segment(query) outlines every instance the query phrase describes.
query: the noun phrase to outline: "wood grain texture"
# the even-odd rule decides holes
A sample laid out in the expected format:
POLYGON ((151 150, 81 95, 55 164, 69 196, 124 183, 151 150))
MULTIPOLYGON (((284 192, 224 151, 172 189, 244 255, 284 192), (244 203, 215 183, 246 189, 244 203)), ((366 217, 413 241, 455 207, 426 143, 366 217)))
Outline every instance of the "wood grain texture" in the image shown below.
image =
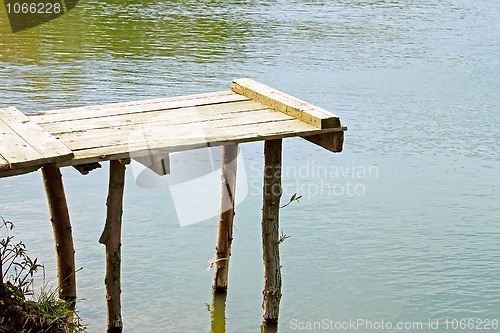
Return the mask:
POLYGON ((73 154, 71 150, 66 147, 39 126, 28 117, 15 108, 11 107, 0 109, 0 153, 4 159, 8 161, 11 169, 20 168, 24 168, 45 163, 52 163, 72 158, 73 154))
POLYGON ((76 290, 75 251, 72 234, 72 228, 60 169, 54 163, 46 165, 42 169, 42 173, 50 214, 56 247, 56 251, 58 278, 59 298, 71 302, 73 310, 76 300, 76 290))
POLYGON ((332 152, 337 153, 341 152, 343 149, 344 135, 344 131, 340 132, 334 132, 319 134, 308 136, 302 136, 304 139, 322 147, 332 152))
POLYGON ((119 161, 115 160, 110 162, 109 187, 107 201, 107 213, 105 226, 102 234, 98 242, 106 246, 106 268, 105 279, 107 308, 107 333, 122 332, 123 326, 121 311, 121 233, 122 227, 123 197, 125 177, 125 166, 119 161))
POLYGON ((263 318, 265 322, 278 323, 280 302, 282 295, 281 290, 282 284, 280 258, 279 249, 280 244, 279 237, 279 221, 280 201, 282 193, 281 177, 282 161, 282 139, 266 140, 264 144, 264 180, 263 197, 262 220, 262 240, 263 248, 264 276, 263 305, 264 313, 263 318))
POLYGON ((234 80, 231 89, 235 92, 254 100, 258 101, 274 109, 294 117, 316 127, 321 129, 330 128, 336 128, 341 127, 339 117, 323 109, 294 97, 260 83, 248 78, 234 80))
POLYGON ((236 186, 237 168, 238 144, 227 144, 222 147, 221 184, 221 192, 219 213, 218 230, 216 248, 216 252, 214 268, 214 280, 212 286, 213 290, 217 292, 226 291, 228 287, 228 276, 231 253, 231 248, 233 237, 233 223, 235 212, 235 196, 236 186))

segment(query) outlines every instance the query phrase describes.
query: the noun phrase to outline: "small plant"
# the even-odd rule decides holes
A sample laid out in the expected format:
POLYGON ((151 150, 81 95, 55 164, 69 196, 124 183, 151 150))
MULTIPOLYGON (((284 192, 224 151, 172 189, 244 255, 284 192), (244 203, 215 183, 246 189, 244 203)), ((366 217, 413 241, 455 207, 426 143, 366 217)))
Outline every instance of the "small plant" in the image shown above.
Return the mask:
MULTIPOLYGON (((17 243, 14 242, 14 236, 8 236, 0 240, 0 287, 7 283, 12 287, 14 286, 24 296, 33 296, 33 281, 35 273, 44 266, 40 265, 36 257, 33 261, 26 253, 26 245, 21 241, 17 243)), ((0 226, 10 232, 14 227, 13 223, 0 216, 1 221, 0 226)))
MULTIPOLYGON (((36 333, 40 332, 49 333, 64 333, 85 332, 85 328, 81 323, 80 318, 73 309, 73 303, 59 300, 57 296, 57 290, 50 290, 45 283, 39 295, 35 295, 33 284, 37 271, 44 268, 36 259, 32 259, 27 255, 26 246, 23 242, 14 242, 14 236, 8 235, 0 240, 0 333, 36 333), (31 296, 27 300, 26 296, 31 296)), ((14 228, 14 224, 0 216, 0 228, 8 232, 14 228)))
POLYGON ((290 236, 284 233, 283 229, 281 229, 281 233, 278 243, 279 244, 281 245, 286 239, 290 238, 290 236))
POLYGON ((302 197, 301 195, 297 195, 297 193, 294 193, 290 199, 289 198, 289 202, 284 205, 280 207, 280 209, 283 208, 287 207, 289 205, 293 202, 295 201, 299 202, 299 201, 302 197))
MULTIPOLYGON (((295 201, 299 202, 299 201, 302 197, 301 195, 297 195, 297 193, 294 193, 289 200, 289 202, 284 205, 280 207, 280 209, 284 208, 291 204, 291 203, 295 201)), ((281 232, 280 237, 278 241, 278 244, 281 245, 286 239, 290 238, 290 236, 284 233, 283 229, 281 229, 281 232)))

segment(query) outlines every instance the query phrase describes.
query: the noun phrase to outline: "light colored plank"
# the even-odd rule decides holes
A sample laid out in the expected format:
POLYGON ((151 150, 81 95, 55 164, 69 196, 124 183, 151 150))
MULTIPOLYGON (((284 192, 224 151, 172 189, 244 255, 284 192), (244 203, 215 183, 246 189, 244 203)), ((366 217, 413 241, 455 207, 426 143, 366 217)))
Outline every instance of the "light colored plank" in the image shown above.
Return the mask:
POLYGON ((195 120, 202 120, 206 117, 218 116, 222 117, 226 114, 247 111, 251 111, 266 108, 261 103, 254 101, 248 100, 230 103, 214 104, 192 107, 187 107, 142 113, 124 114, 94 119, 80 119, 72 121, 67 121, 51 123, 44 123, 40 124, 44 129, 54 135, 79 131, 85 131, 97 129, 108 129, 130 127, 135 127, 139 124, 148 123, 156 123, 163 122, 175 124, 176 123, 191 122, 195 120))
POLYGON ((136 142, 128 144, 120 144, 96 147, 75 151, 75 156, 74 160, 61 162, 60 165, 71 165, 71 163, 84 163, 101 161, 109 159, 115 159, 128 158, 130 151, 138 155, 147 153, 149 147, 154 147, 167 153, 211 146, 216 146, 230 142, 233 143, 240 143, 273 139, 305 135, 310 135, 319 134, 327 132, 337 132, 345 130, 345 127, 325 130, 321 130, 296 119, 289 119, 280 121, 248 124, 218 128, 213 128, 212 133, 208 133, 203 137, 195 138, 191 137, 179 136, 175 138, 175 142, 170 141, 166 142, 159 138, 152 137, 147 143, 136 142))
POLYGON ((332 128, 336 128, 341 126, 339 117, 323 109, 267 86, 248 78, 234 80, 231 89, 237 93, 262 103, 277 110, 307 123, 321 129, 332 128))
POLYGON ((61 133, 57 135, 65 145, 74 151, 87 147, 118 144, 133 143, 139 141, 144 141, 148 138, 157 138, 163 142, 176 142, 176 138, 191 138, 194 140, 204 137, 217 128, 224 127, 234 127, 242 124, 270 122, 282 120, 295 119, 284 114, 265 109, 249 112, 239 113, 222 115, 214 114, 208 115, 202 119, 190 118, 181 123, 161 122, 155 122, 140 124, 133 126, 97 129, 93 130, 68 133, 61 133))
POLYGON ((106 109, 113 110, 121 108, 127 108, 131 107, 135 108, 152 104, 158 104, 181 101, 192 101, 195 105, 197 100, 201 100, 205 101, 215 99, 224 96, 233 96, 234 92, 225 90, 226 91, 222 91, 205 93, 189 95, 168 97, 151 99, 139 100, 124 102, 111 103, 67 108, 42 111, 38 112, 39 116, 47 115, 64 114, 68 112, 89 111, 105 111, 106 109))
POLYGON ((248 100, 248 98, 237 94, 231 91, 225 91, 223 92, 168 98, 120 103, 115 103, 103 105, 89 106, 43 112, 36 116, 31 117, 39 124, 51 122, 69 121, 73 121, 77 119, 92 119, 123 114, 143 113, 147 112, 193 106, 199 106, 213 104, 227 103, 239 101, 248 100))
POLYGON ((344 131, 340 132, 334 132, 330 133, 318 134, 310 136, 302 136, 302 138, 313 143, 322 147, 332 152, 337 153, 342 151, 343 147, 344 135, 344 131))
POLYGON ((73 154, 70 150, 35 123, 31 121, 28 117, 14 107, 0 109, 0 119, 6 124, 35 150, 45 158, 44 163, 51 163, 60 161, 66 159, 72 158, 73 154))
POLYGON ((15 132, 0 118, 0 153, 4 159, 8 161, 10 169, 30 167, 35 166, 45 161, 45 158, 32 147, 21 137, 15 132))

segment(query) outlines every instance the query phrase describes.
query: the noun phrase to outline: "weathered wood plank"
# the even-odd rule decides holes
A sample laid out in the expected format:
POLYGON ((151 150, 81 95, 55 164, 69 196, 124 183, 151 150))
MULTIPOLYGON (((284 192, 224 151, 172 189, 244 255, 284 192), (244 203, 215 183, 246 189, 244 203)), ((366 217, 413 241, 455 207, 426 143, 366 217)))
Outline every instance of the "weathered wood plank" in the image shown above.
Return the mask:
POLYGON ((71 121, 78 119, 90 119, 142 112, 140 113, 162 110, 172 109, 184 107, 192 107, 213 104, 217 104, 248 100, 248 98, 237 94, 231 91, 178 97, 120 103, 113 103, 104 105, 88 106, 58 110, 41 112, 36 116, 32 117, 38 124, 50 122, 71 121))
POLYGON ((265 106, 258 102, 247 100, 249 101, 239 101, 231 103, 212 104, 200 106, 171 109, 148 112, 139 112, 131 114, 123 114, 99 118, 85 119, 79 119, 71 121, 67 121, 50 123, 41 123, 40 125, 47 131, 54 135, 61 133, 68 133, 80 131, 87 131, 97 129, 111 129, 137 126, 138 124, 149 123, 157 124, 163 122, 170 124, 179 124, 187 122, 191 122, 202 121, 206 118, 222 118, 229 114, 244 113, 261 109, 266 108, 265 106))
MULTIPOLYGON (((107 146, 102 145, 74 151, 76 157, 69 163, 63 162, 59 165, 71 165, 77 163, 83 163, 96 162, 110 159, 129 158, 129 152, 137 152, 139 155, 142 150, 146 155, 149 147, 161 148, 168 152, 182 151, 197 148, 222 145, 227 142, 238 143, 267 140, 305 135, 320 134, 326 132, 296 119, 289 120, 254 124, 246 124, 233 127, 218 128, 216 133, 208 134, 203 137, 194 137, 179 136, 173 141, 165 142, 160 138, 155 140, 151 139, 147 143, 141 142, 111 145, 107 146)), ((344 128, 325 130, 333 132, 345 130, 344 128)))
POLYGON ((174 141, 180 137, 191 137, 196 140, 197 137, 202 137, 220 127, 225 127, 238 126, 242 124, 259 123, 284 120, 293 120, 293 118, 283 114, 266 110, 258 110, 251 112, 247 112, 243 117, 240 113, 224 115, 213 114, 205 116, 204 118, 192 117, 174 123, 167 121, 162 122, 158 121, 141 124, 111 128, 106 128, 66 133, 60 133, 56 135, 66 146, 73 150, 79 149, 83 147, 92 147, 100 144, 119 143, 132 143, 138 140, 143 141, 147 138, 157 137, 163 141, 174 141))
POLYGON ((9 162, 9 169, 22 168, 26 168, 38 165, 44 162, 45 158, 31 146, 21 137, 15 132, 4 122, 0 118, 0 154, 2 154, 3 158, 9 162))
POLYGON ((100 168, 101 168, 101 165, 99 163, 93 162, 95 163, 82 164, 76 165, 73 167, 83 175, 86 175, 93 170, 100 168))
POLYGON ((234 80, 231 89, 237 93, 262 103, 279 111, 294 117, 314 126, 321 129, 332 128, 336 128, 341 126, 339 117, 323 109, 267 86, 248 78, 234 80))
MULTIPOLYGON (((245 122, 226 122, 222 120, 215 120, 196 124, 192 126, 188 124, 172 125, 162 124, 158 127, 139 127, 132 131, 123 131, 124 136, 113 135, 105 131, 94 133, 76 133, 77 137, 70 135, 62 135, 61 139, 64 144, 75 151, 108 146, 127 145, 132 149, 138 146, 145 149, 152 148, 172 148, 181 147, 191 143, 196 146, 201 142, 213 143, 219 141, 224 142, 242 138, 249 139, 245 141, 258 141, 265 137, 273 136, 277 133, 283 133, 284 137, 305 134, 313 134, 324 133, 324 131, 280 113, 266 113, 252 118, 247 118, 245 122)), ((331 131, 340 131, 344 129, 342 128, 328 130, 331 131)))
POLYGON ((21 175, 33 172, 37 170, 42 166, 40 165, 36 165, 38 166, 34 166, 25 168, 11 169, 0 171, 0 178, 2 178, 14 176, 21 175))
POLYGON ((343 147, 344 135, 344 131, 340 132, 333 132, 329 133, 319 134, 308 136, 302 136, 304 139, 322 147, 332 152, 337 153, 342 151, 343 147))
POLYGON ((70 150, 35 123, 28 117, 14 107, 0 109, 0 119, 28 144, 41 155, 45 159, 44 163, 51 163, 72 158, 73 154, 70 150))

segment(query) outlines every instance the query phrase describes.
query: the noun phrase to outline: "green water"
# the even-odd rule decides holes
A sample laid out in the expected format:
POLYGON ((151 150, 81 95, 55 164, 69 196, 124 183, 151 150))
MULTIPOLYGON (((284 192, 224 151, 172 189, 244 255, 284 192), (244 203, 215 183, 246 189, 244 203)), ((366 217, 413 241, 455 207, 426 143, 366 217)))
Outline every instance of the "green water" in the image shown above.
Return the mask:
MULTIPOLYGON (((25 32, 11 34, 0 5, 0 107, 14 106, 27 113, 54 108, 224 90, 233 78, 247 76, 335 112, 349 128, 342 154, 331 154, 300 139, 286 139, 284 145, 284 199, 297 192, 304 197, 281 211, 281 226, 290 237, 281 247, 284 283, 279 332, 326 331, 299 329, 311 322, 365 320, 376 322, 439 322, 438 332, 453 331, 444 320, 475 318, 484 320, 500 319, 500 149, 500 37, 500 2, 492 0, 400 1, 279 1, 155 1, 84 1, 63 17, 25 32)), ((123 239, 123 315, 126 332, 210 332, 212 319, 207 307, 212 302, 210 289, 213 271, 207 272, 208 261, 214 257, 216 218, 181 229, 168 187, 149 189, 138 187, 130 171, 126 182, 123 239)), ((249 194, 237 208, 226 315, 227 332, 259 332, 263 281, 260 230, 262 143, 242 145, 249 194)), ((91 332, 102 332, 105 324, 104 271, 104 247, 97 242, 104 224, 107 183, 107 164, 84 178, 72 168, 63 169, 77 253, 79 308, 91 332)), ((55 279, 55 254, 40 173, 0 180, 0 214, 17 224, 16 234, 29 245, 30 253, 46 264, 48 279, 55 279)), ((399 331, 393 330, 358 329, 362 331, 399 331)))

